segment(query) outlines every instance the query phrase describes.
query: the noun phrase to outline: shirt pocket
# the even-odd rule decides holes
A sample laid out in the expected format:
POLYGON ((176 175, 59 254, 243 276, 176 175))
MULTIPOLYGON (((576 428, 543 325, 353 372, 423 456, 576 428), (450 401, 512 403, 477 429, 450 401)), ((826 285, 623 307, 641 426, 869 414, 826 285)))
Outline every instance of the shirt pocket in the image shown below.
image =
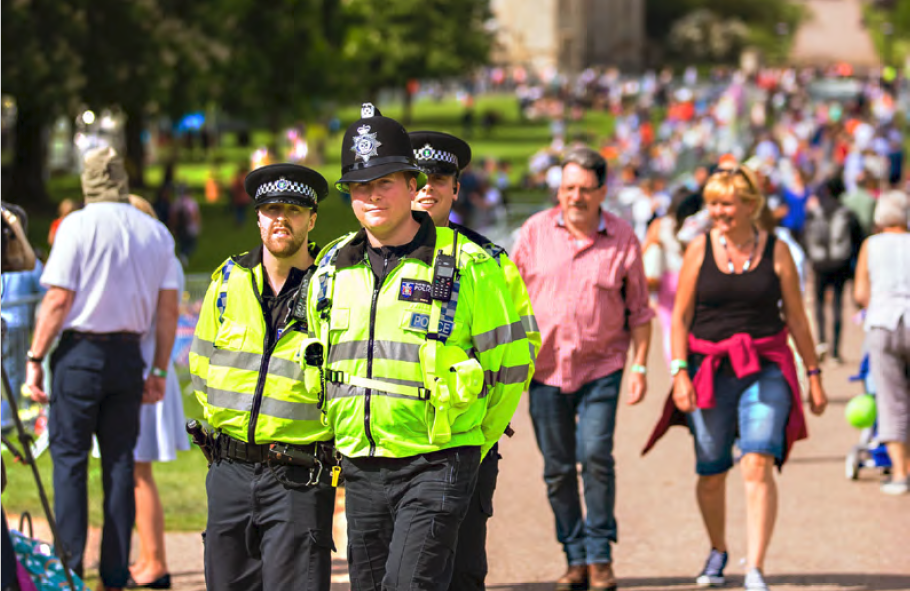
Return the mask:
POLYGON ((347 308, 336 307, 332 309, 329 325, 330 333, 341 332, 348 330, 350 323, 350 309, 347 308))
POLYGON ((219 349, 238 351, 243 351, 248 331, 245 325, 239 323, 234 321, 229 318, 225 318, 219 327, 214 340, 214 348, 219 349))

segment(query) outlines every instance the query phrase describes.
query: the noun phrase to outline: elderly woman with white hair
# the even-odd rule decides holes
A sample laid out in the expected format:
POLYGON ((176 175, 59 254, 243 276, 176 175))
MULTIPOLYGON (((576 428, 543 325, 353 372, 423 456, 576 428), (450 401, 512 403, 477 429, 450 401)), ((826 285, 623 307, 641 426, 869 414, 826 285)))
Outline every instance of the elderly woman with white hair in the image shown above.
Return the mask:
POLYGON ((881 231, 865 240, 860 251, 855 277, 854 296, 858 304, 866 308, 865 325, 872 377, 876 387, 879 439, 885 443, 892 463, 891 479, 880 486, 883 493, 894 495, 907 494, 910 459, 907 448, 910 441, 910 332, 910 234, 908 228, 908 198, 905 193, 894 191, 881 195, 874 213, 874 224, 881 231))

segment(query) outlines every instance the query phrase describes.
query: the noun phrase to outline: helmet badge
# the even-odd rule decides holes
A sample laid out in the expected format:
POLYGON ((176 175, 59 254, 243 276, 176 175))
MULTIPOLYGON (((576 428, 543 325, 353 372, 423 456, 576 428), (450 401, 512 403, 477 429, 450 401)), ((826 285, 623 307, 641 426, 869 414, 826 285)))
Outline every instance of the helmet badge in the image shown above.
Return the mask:
POLYGON ((376 137, 378 132, 370 133, 370 126, 366 125, 357 128, 359 135, 353 138, 353 145, 351 149, 355 154, 355 158, 361 158, 363 162, 368 163, 370 158, 378 155, 378 147, 383 144, 376 137))

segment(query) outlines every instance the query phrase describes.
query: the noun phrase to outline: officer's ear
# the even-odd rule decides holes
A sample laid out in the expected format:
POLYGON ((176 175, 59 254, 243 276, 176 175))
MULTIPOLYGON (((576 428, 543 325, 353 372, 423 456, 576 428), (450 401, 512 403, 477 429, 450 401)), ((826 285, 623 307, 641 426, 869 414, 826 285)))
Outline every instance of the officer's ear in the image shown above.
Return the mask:
POLYGON ((311 210, 310 210, 310 215, 308 225, 308 232, 313 230, 315 226, 317 217, 317 213, 315 211, 311 210))

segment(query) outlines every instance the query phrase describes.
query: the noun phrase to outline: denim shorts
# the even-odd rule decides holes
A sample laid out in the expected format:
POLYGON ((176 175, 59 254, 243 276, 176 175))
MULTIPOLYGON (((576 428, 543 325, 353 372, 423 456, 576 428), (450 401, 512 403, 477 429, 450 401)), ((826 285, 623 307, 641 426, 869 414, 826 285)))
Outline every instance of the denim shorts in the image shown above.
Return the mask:
MULTIPOLYGON (((736 377, 726 363, 722 364, 715 376, 715 407, 710 409, 699 409, 687 414, 687 420, 694 439, 696 455, 696 472, 700 475, 713 475, 727 472, 733 465, 733 445, 737 446, 743 454, 756 453, 772 455, 780 462, 783 458, 785 443, 786 427, 792 403, 792 394, 788 383, 777 365, 763 362, 761 371, 741 379, 736 377)), ((698 366, 694 364, 689 373, 694 376, 698 366)))

